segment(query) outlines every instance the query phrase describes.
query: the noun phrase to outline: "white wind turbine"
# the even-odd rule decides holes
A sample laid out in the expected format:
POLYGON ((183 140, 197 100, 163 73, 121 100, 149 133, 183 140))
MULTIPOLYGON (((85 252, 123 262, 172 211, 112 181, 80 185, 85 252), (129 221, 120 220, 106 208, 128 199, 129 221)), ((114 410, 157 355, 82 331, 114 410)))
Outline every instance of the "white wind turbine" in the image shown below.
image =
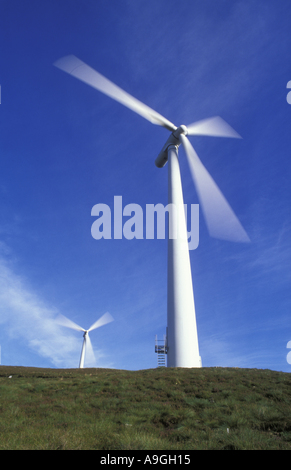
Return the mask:
MULTIPOLYGON (((154 124, 160 125, 172 132, 155 162, 157 167, 162 168, 169 161, 169 169, 168 176, 169 180, 168 191, 169 203, 179 209, 184 205, 178 156, 178 148, 181 143, 184 147, 201 206, 210 235, 217 238, 233 241, 244 242, 250 242, 247 234, 223 195, 197 155, 186 135, 203 135, 207 136, 241 138, 221 117, 214 117, 191 124, 187 127, 183 125, 178 128, 164 117, 120 88, 89 66, 71 54, 59 60, 54 65, 114 99, 132 110, 154 124)), ((179 218, 178 236, 171 238, 171 234, 175 233, 176 227, 175 217, 169 219, 167 307, 167 367, 202 367, 199 351, 190 261, 187 243, 187 231, 185 217, 179 218)))
POLYGON ((92 344, 88 333, 102 326, 113 321, 113 317, 107 312, 101 317, 87 330, 84 329, 63 315, 59 315, 56 320, 59 325, 78 331, 84 332, 83 337, 83 342, 80 359, 79 368, 84 368, 84 362, 86 353, 90 353, 91 357, 95 359, 92 344))

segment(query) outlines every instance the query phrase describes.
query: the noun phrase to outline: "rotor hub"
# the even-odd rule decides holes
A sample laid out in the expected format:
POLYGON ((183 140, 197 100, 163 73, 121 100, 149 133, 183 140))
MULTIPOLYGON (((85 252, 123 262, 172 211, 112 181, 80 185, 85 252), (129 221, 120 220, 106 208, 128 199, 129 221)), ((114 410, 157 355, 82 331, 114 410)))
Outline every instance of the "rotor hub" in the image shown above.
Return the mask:
POLYGON ((188 130, 186 126, 184 125, 182 125, 178 127, 173 133, 173 134, 177 139, 182 134, 186 135, 188 134, 188 130))

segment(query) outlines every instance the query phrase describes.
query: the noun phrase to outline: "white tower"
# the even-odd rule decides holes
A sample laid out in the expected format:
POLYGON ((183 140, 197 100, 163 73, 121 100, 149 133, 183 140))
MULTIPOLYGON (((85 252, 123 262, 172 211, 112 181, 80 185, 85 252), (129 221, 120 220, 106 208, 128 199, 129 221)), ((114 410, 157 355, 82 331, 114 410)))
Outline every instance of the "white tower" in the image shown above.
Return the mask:
POLYGON ((178 157, 178 148, 171 144, 168 148, 168 194, 168 204, 173 204, 176 209, 177 217, 169 217, 168 261, 167 312, 167 367, 201 367, 201 359, 199 353, 197 329, 189 252, 188 248, 186 223, 184 213, 184 205, 180 172, 178 157), (174 238, 170 238, 172 233, 174 238))

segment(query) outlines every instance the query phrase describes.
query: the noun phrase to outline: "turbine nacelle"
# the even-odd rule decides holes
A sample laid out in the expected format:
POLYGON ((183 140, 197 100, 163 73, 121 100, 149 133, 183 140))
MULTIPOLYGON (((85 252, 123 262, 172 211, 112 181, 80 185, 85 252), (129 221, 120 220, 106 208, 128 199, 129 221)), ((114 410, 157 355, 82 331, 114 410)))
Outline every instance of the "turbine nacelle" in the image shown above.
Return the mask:
POLYGON ((172 132, 155 161, 155 165, 159 168, 160 168, 164 167, 168 160, 168 151, 169 146, 173 145, 177 147, 178 148, 181 143, 179 139, 179 138, 181 134, 186 135, 188 134, 188 130, 186 126, 184 125, 179 126, 181 127, 176 128, 176 130, 172 132))

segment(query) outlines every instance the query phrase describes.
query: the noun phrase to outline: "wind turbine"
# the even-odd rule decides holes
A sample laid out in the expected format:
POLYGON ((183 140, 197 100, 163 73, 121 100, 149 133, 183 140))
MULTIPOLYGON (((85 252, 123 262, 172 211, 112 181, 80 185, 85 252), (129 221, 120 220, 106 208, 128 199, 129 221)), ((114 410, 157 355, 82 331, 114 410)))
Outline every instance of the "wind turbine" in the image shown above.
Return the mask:
MULTIPOLYGON (((160 168, 169 162, 168 181, 168 202, 178 208, 184 207, 178 153, 180 143, 184 147, 207 227, 211 236, 222 239, 241 242, 250 242, 249 237, 216 184, 202 163, 186 135, 203 135, 207 136, 241 138, 237 132, 218 116, 193 123, 187 127, 183 125, 177 127, 167 119, 123 90, 75 56, 71 55, 58 60, 54 65, 126 106, 152 123, 164 127, 169 130, 171 134, 154 163, 160 168)), ((199 350, 191 270, 188 246, 185 245, 187 241, 187 231, 185 217, 179 219, 178 236, 171 238, 170 234, 175 232, 175 218, 169 220, 167 305, 167 367, 202 367, 199 350)))
POLYGON ((84 329, 63 315, 59 315, 56 320, 59 325, 64 326, 71 329, 84 332, 83 337, 83 342, 80 359, 79 368, 84 368, 84 363, 86 351, 90 353, 91 357, 95 358, 91 341, 88 333, 108 323, 113 321, 113 317, 107 312, 101 317, 87 330, 84 329))

